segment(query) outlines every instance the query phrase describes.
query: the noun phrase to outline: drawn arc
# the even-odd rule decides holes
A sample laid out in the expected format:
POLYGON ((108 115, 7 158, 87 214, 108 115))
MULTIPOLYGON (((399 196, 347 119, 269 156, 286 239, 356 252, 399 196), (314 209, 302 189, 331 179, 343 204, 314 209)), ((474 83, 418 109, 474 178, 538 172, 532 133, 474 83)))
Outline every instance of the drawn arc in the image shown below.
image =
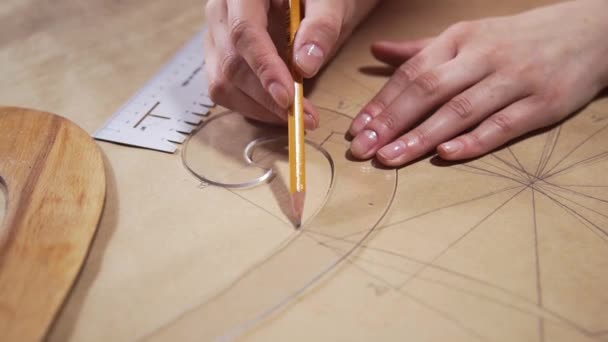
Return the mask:
MULTIPOLYGON (((250 331, 261 324, 275 317, 297 299, 319 285, 362 245, 374 232, 390 208, 396 192, 398 177, 396 170, 375 168, 370 161, 360 162, 350 160, 346 157, 349 145, 345 138, 345 134, 352 119, 347 115, 325 108, 320 108, 323 124, 321 129, 308 133, 307 140, 317 149, 322 150, 332 163, 333 174, 330 188, 323 205, 305 224, 302 229, 296 230, 265 257, 253 263, 229 284, 220 289, 212 296, 203 302, 197 304, 146 336, 144 340, 162 340, 163 336, 178 336, 183 332, 203 340, 232 340, 250 331), (338 238, 359 232, 358 241, 341 252, 327 249, 317 237, 338 238), (361 182, 375 186, 355 186, 361 182)), ((277 138, 256 137, 254 146, 277 138)), ((229 117, 229 113, 223 113, 209 120, 221 120, 229 117)), ((244 160, 252 156, 245 150, 241 156, 245 156, 244 160)), ((204 125, 194 136, 204 131, 204 125)), ((261 181, 259 177, 250 184, 261 181)))

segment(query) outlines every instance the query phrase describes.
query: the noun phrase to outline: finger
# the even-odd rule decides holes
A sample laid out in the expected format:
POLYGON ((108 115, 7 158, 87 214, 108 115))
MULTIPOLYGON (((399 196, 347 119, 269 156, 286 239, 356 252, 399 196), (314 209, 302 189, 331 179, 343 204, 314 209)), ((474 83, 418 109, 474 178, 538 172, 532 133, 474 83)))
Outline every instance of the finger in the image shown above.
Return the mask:
POLYGON ((315 129, 319 127, 320 125, 320 115, 316 108, 315 107, 309 100, 305 98, 304 100, 305 126, 308 129, 315 129))
POLYGON ((237 57, 237 59, 234 63, 233 71, 227 74, 228 80, 239 88, 243 92, 265 108, 271 113, 283 119, 287 119, 287 109, 280 106, 262 86, 259 80, 244 59, 237 57))
POLYGON ((309 78, 317 74, 322 66, 333 53, 340 37, 342 25, 344 19, 343 15, 344 11, 344 2, 338 1, 316 0, 306 0, 305 14, 294 43, 294 59, 300 72, 304 77, 309 78))
MULTIPOLYGON (((419 121, 433 109, 484 78, 488 72, 488 64, 478 62, 476 58, 462 55, 432 70, 417 77, 390 106, 368 124, 362 132, 356 136, 351 145, 351 151, 356 158, 371 158, 379 149, 395 139, 401 133, 419 121)), ((423 144, 429 137, 425 134, 420 134, 414 138, 418 140, 409 143, 423 144)))
POLYGON ((214 91, 214 100, 219 104, 230 102, 230 109, 241 114, 246 117, 259 121, 269 123, 285 125, 286 121, 274 115, 267 115, 267 109, 263 107, 232 84, 228 83, 221 88, 214 91))
POLYGON ((399 166, 416 159, 432 151, 440 144, 452 138, 480 122, 487 117, 503 108, 526 97, 530 94, 525 88, 507 78, 495 73, 484 79, 477 84, 461 93, 442 106, 439 110, 411 132, 409 132, 390 144, 380 149, 377 154, 378 160, 388 166, 399 166), (422 135, 425 139, 418 139, 422 135))
POLYGON ((546 126, 552 123, 553 115, 548 115, 550 110, 545 102, 536 97, 528 97, 513 104, 491 116, 480 124, 476 129, 469 133, 463 135, 443 144, 438 147, 438 152, 441 158, 448 160, 456 160, 474 158, 485 154, 505 144, 511 140, 533 130, 546 126))
MULTIPOLYGON (((207 53, 206 55, 205 68, 209 82, 209 93, 213 101, 218 104, 239 112, 246 116, 260 121, 285 124, 288 117, 275 115, 257 101, 253 99, 227 79, 218 64, 218 60, 217 47, 209 31, 207 32, 204 39, 204 43, 207 53)), ((319 122, 319 113, 310 102, 308 99, 304 99, 304 107, 305 113, 304 120, 306 129, 314 129, 318 128, 319 122)))
POLYGON ((204 43, 208 52, 206 56, 205 68, 209 82, 209 93, 212 100, 216 103, 236 111, 250 118, 257 120, 271 123, 284 124, 286 120, 281 120, 277 115, 263 115, 267 110, 236 87, 230 83, 227 79, 223 78, 218 62, 217 54, 215 52, 216 47, 212 39, 210 34, 206 34, 204 43))
POLYGON ((213 82, 217 76, 217 50, 211 31, 207 31, 204 36, 203 44, 205 51, 205 60, 203 65, 206 76, 206 78, 209 82, 208 91, 211 97, 211 86, 213 82))
MULTIPOLYGON (((213 101, 252 119, 265 122, 285 125, 286 121, 275 115, 269 114, 268 110, 232 84, 227 79, 223 78, 218 62, 217 54, 214 52, 216 47, 210 34, 206 33, 204 43, 208 53, 206 58, 205 69, 209 83, 209 93, 213 101)), ((318 127, 319 119, 319 115, 309 101, 305 99, 305 113, 304 120, 306 129, 314 129, 318 127)))
POLYGON ((379 41, 372 44, 371 51, 374 57, 383 62, 391 65, 397 67, 401 65, 427 47, 431 42, 433 38, 426 38, 424 39, 400 42, 386 41, 379 41))
POLYGON ((394 74, 378 93, 374 97, 361 111, 353 121, 349 130, 350 134, 354 136, 360 133, 369 123, 392 103, 412 82, 412 81, 425 72, 454 58, 456 51, 455 47, 451 42, 437 39, 429 47, 399 67, 394 74))
POLYGON ((228 13, 230 32, 230 41, 240 56, 244 58, 249 66, 260 81, 263 87, 281 108, 287 109, 294 95, 293 82, 290 72, 278 53, 267 30, 267 16, 269 0, 250 0, 246 1, 236 0, 228 0, 228 13))
POLYGON ((272 123, 285 123, 285 120, 283 120, 276 115, 269 113, 267 109, 262 106, 238 88, 233 85, 230 81, 223 77, 218 61, 218 57, 214 50, 217 48, 213 42, 210 35, 205 35, 205 45, 211 53, 207 53, 207 58, 205 62, 205 69, 209 83, 209 94, 214 102, 220 105, 238 112, 247 117, 260 121, 272 123))
POLYGON ((215 30, 219 28, 225 29, 225 21, 227 17, 227 5, 225 0, 215 0, 213 1, 207 1, 205 8, 205 18, 208 24, 207 27, 207 31, 211 32, 212 37, 215 30))
MULTIPOLYGON (((228 83, 214 93, 214 97, 219 105, 226 101, 230 101, 231 105, 230 109, 246 117, 257 121, 280 125, 286 125, 287 122, 276 116, 267 114, 267 109, 262 106, 233 85, 228 83)), ((318 118, 306 111, 304 118, 305 128, 313 130, 318 127, 318 118)))
MULTIPOLYGON (((215 51, 220 51, 220 69, 223 77, 265 108, 267 113, 278 116, 284 120, 287 118, 287 109, 280 106, 262 86, 260 81, 243 58, 238 53, 230 43, 230 38, 225 16, 227 15, 226 8, 218 7, 222 5, 217 5, 209 9, 214 17, 210 18, 210 26, 215 28, 211 36, 214 39, 216 47, 215 51)), ((233 107, 230 103, 227 107, 233 107)))

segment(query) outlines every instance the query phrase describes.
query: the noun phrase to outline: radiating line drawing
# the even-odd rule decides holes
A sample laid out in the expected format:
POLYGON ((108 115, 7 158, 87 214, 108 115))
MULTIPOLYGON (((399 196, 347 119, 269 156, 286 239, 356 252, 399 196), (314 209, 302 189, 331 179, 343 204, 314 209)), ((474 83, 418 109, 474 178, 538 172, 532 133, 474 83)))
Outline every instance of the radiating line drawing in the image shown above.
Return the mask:
MULTIPOLYGON (((370 289, 377 292, 378 296, 394 293, 435 313, 438 325, 447 324, 453 325, 475 340, 494 341, 512 337, 482 326, 474 318, 485 311, 500 310, 501 315, 492 318, 516 331, 528 329, 507 321, 512 314, 534 325, 536 341, 550 341, 558 329, 565 329, 581 340, 605 341, 608 330, 608 309, 602 308, 608 301, 608 295, 604 290, 608 284, 608 276, 602 270, 608 258, 608 178, 601 175, 608 175, 608 124, 598 119, 593 110, 584 110, 575 117, 542 133, 508 146, 475 160, 444 166, 432 165, 431 157, 399 171, 399 185, 389 213, 368 238, 362 241, 360 237, 370 233, 369 227, 360 227, 345 234, 335 231, 328 233, 321 230, 304 231, 303 235, 315 241, 317 245, 340 256, 354 246, 359 251, 348 257, 346 266, 364 274, 370 281, 370 289), (413 208, 396 207, 397 201, 414 198, 416 189, 423 196, 443 189, 453 191, 454 195, 413 208), (464 187, 452 189, 447 185, 452 178, 466 184, 483 184, 470 191, 464 187), (436 299, 444 297, 456 303, 474 301, 477 307, 463 309, 436 299), (515 252, 511 261, 500 254, 506 251, 515 252), (452 227, 445 227, 445 217, 453 218, 452 227), (429 173, 426 183, 415 181, 429 173), (399 281, 389 280, 386 274, 394 274, 399 281), (496 242, 490 239, 495 235, 503 240, 496 242), (493 244, 494 250, 483 244, 493 244)), ((234 190, 226 190, 259 209, 261 213, 273 215, 278 223, 286 229, 292 229, 288 220, 269 212, 263 204, 244 197, 234 190)), ((320 147, 332 139, 338 139, 343 132, 333 130, 320 139, 320 147)), ((343 98, 333 107, 348 107, 343 98)), ((370 93, 370 88, 361 86, 363 93, 370 93)), ((348 81, 357 84, 357 80, 349 76, 348 81)))
MULTIPOLYGON (((451 172, 462 172, 471 176, 471 181, 483 181, 483 177, 496 178, 510 182, 511 186, 488 190, 487 192, 440 207, 430 208, 421 213, 384 224, 378 230, 378 234, 386 230, 409 229, 414 221, 454 207, 465 207, 469 204, 510 191, 517 191, 492 211, 451 242, 445 249, 439 250, 431 260, 420 260, 420 269, 407 275, 404 282, 397 284, 383 283, 396 291, 401 291, 411 280, 428 281, 422 274, 427 268, 464 278, 507 292, 514 300, 523 299, 518 294, 502 287, 500 283, 492 283, 440 265, 435 262, 475 230, 484 229, 483 222, 503 209, 511 201, 528 202, 532 219, 529 226, 533 234, 534 266, 536 297, 533 301, 526 299, 526 308, 508 303, 500 303, 538 318, 538 341, 547 341, 546 324, 547 320, 576 331, 585 339, 603 340, 608 322, 608 310, 595 310, 595 323, 585 322, 585 318, 592 318, 591 312, 585 317, 570 317, 571 313, 552 307, 552 303, 547 303, 544 289, 549 288, 553 285, 544 280, 543 272, 544 264, 553 262, 544 255, 545 249, 540 248, 551 227, 538 221, 539 209, 536 203, 544 201, 544 209, 552 203, 552 214, 573 217, 579 225, 573 228, 583 233, 588 232, 602 242, 602 246, 593 246, 595 252, 601 252, 594 261, 601 265, 602 258, 608 257, 608 223, 608 195, 605 189, 608 185, 607 178, 600 175, 608 175, 608 125, 594 121, 588 112, 583 111, 579 115, 539 136, 534 137, 535 141, 525 140, 476 160, 447 167, 451 172), (543 147, 535 163, 524 163, 513 147, 540 143, 541 138, 543 147), (576 140, 569 128, 585 124, 590 133, 576 140), (571 146, 564 148, 567 144, 562 144, 566 139, 571 146), (590 171, 594 176, 591 181, 588 177, 590 171), (543 234, 538 233, 542 227, 543 234), (577 171, 583 175, 577 176, 577 171)), ((404 252, 365 244, 360 248, 383 254, 383 258, 398 258, 413 259, 404 252)), ((332 249, 332 241, 347 241, 354 236, 328 237, 321 242, 332 249)), ((601 276, 602 272, 599 268, 600 276, 596 279, 582 279, 589 282, 603 281, 595 287, 604 288, 608 283, 608 278, 601 276)), ((368 260, 355 258, 350 262, 365 270, 368 260)), ((604 292, 597 292, 598 300, 608 300, 604 292)), ((497 301, 491 297, 485 296, 484 301, 497 301)), ((472 337, 483 339, 479 334, 471 333, 472 337)), ((486 336, 490 341, 501 336, 486 336)), ((571 292, 568 296, 577 297, 579 293, 571 292)), ((468 293, 474 297, 481 294, 468 293)), ((564 267, 563 272, 570 271, 564 267)))

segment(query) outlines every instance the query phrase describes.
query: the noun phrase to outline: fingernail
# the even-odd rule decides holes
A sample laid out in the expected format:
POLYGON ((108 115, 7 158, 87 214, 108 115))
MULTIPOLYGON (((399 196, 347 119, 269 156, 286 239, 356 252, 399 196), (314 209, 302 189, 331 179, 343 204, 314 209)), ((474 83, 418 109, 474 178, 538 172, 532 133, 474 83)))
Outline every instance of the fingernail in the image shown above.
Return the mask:
POLYGON ((355 135, 357 135, 360 131, 364 129, 367 124, 372 121, 372 116, 366 113, 361 113, 354 119, 349 130, 350 134, 355 135))
POLYGON ((317 128, 318 128, 318 124, 316 120, 312 114, 305 112, 305 122, 308 129, 312 129, 313 130, 317 128))
POLYGON ((405 143, 401 140, 398 140, 382 148, 378 153, 381 157, 388 161, 393 160, 403 155, 407 147, 405 143))
POLYGON ((439 147, 444 153, 448 154, 452 154, 457 152, 461 150, 464 146, 461 142, 457 140, 453 140, 453 141, 448 142, 441 145, 439 147))
POLYGON ((295 60, 301 70, 305 75, 305 76, 310 77, 316 74, 320 68, 323 62, 324 52, 315 44, 307 44, 302 46, 296 54, 295 60))
POLYGON ((271 95, 274 100, 280 107, 285 109, 289 107, 290 101, 289 96, 287 91, 283 86, 276 82, 273 82, 269 87, 268 91, 269 91, 271 95))
POLYGON ((371 130, 365 130, 358 135, 353 141, 351 145, 351 152, 356 156, 363 158, 367 158, 369 153, 378 142, 378 136, 376 132, 371 130))

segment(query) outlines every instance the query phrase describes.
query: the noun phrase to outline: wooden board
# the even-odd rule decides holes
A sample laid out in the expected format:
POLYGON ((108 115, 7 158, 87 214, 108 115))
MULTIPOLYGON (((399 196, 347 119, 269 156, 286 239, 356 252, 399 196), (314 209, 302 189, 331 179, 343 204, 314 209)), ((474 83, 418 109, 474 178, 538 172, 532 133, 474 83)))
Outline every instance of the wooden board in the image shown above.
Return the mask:
MULTIPOLYGON (((440 341, 601 341, 606 340, 608 316, 606 301, 606 246, 593 224, 603 228, 604 202, 585 199, 547 184, 513 182, 529 176, 490 155, 474 163, 452 167, 440 166, 427 159, 399 171, 396 197, 379 230, 350 261, 273 319, 246 336, 248 341, 288 340, 355 341, 385 340, 440 341), (574 214, 541 193, 549 186, 555 200, 576 210, 574 214), (508 177, 489 177, 488 166, 508 177), (478 175, 472 167, 486 169, 478 175)), ((109 162, 107 205, 89 259, 50 336, 51 341, 130 341, 145 338, 165 340, 197 339, 206 302, 293 233, 270 187, 261 187, 244 193, 203 186, 182 167, 180 155, 170 155, 101 143, 109 162)), ((137 0, 126 2, 59 0, 48 6, 33 0, 9 0, 0 5, 0 59, 5 66, 0 84, 0 103, 34 106, 65 114, 90 132, 101 126, 171 55, 199 29, 203 19, 200 0, 137 0)), ((379 66, 368 52, 369 43, 380 38, 416 38, 435 34, 457 21, 519 12, 551 1, 520 0, 497 2, 482 0, 384 0, 384 4, 354 36, 320 78, 311 96, 314 103, 352 116, 387 80, 361 72, 362 67, 379 66)), ((553 130, 514 146, 513 152, 528 173, 545 172, 607 121, 608 100, 600 99, 563 126, 558 140, 553 130), (557 143, 550 159, 546 151, 557 143)), ((605 184, 606 162, 597 162, 577 170, 555 184, 580 186, 576 191, 588 189, 583 186, 605 184)), ((564 167, 606 150, 606 140, 599 139, 572 152, 564 167)), ((359 235, 344 240, 324 239, 325 253, 345 251, 359 235)), ((587 195, 606 200, 606 192, 600 186, 587 195)), ((510 163, 513 158, 507 149, 494 155, 510 163)), ((214 318, 230 316, 230 310, 219 309, 214 318)), ((308 175, 325 183, 326 174, 308 175)), ((286 269, 278 277, 298 270, 286 269)), ((264 296, 275 289, 265 287, 264 296)))
POLYGON ((101 154, 96 145, 85 132, 68 120, 52 114, 23 109, 0 107, 0 181, 5 185, 8 198, 8 208, 0 235, 0 329, 4 341, 32 341, 41 340, 64 301, 83 263, 96 229, 102 211, 105 194, 105 174, 101 154))

